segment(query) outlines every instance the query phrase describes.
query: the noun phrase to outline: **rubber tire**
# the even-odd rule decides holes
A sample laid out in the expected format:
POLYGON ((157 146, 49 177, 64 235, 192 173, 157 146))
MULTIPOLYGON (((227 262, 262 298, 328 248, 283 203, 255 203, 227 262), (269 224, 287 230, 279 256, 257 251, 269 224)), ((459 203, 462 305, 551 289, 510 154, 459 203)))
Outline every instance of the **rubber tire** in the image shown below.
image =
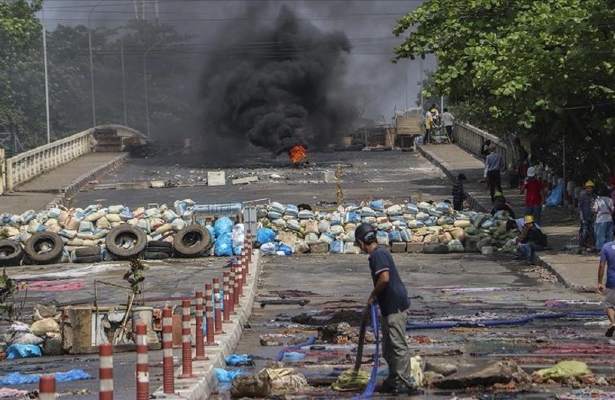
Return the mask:
POLYGON ((102 257, 99 253, 99 255, 86 256, 76 257, 75 258, 73 262, 76 263, 95 263, 100 262, 102 261, 102 257))
POLYGON ((196 257, 212 248, 212 242, 210 234, 208 230, 197 224, 191 224, 178 232, 174 238, 173 247, 178 255, 184 257, 196 257), (200 236, 200 240, 193 244, 184 243, 184 240, 188 237, 195 234, 200 236))
POLYGON ((426 244, 423 249, 423 253, 430 254, 446 254, 450 251, 448 251, 448 246, 443 244, 426 244))
POLYGON ((153 241, 148 241, 146 248, 147 249, 153 249, 151 248, 160 249, 165 249, 169 251, 172 251, 173 247, 171 243, 165 241, 159 240, 151 240, 153 241))
POLYGON ((12 252, 5 256, 0 255, 0 266, 19 266, 23 257, 24 253, 22 246, 17 242, 13 240, 8 239, 0 240, 0 248, 8 248, 12 252))
POLYGON ((105 241, 107 251, 113 255, 117 259, 127 259, 135 257, 142 253, 147 244, 147 237, 144 231, 129 224, 122 224, 112 229, 107 235, 105 241), (122 235, 130 235, 136 237, 136 242, 133 247, 126 249, 116 244, 116 239, 122 235))
POLYGON ((55 263, 61 258, 64 246, 64 243, 60 235, 52 232, 40 232, 32 235, 27 241, 24 249, 28 257, 33 263, 42 265, 55 263), (35 247, 42 241, 48 241, 52 242, 52 249, 48 252, 39 254, 35 247))
POLYGON ((79 258, 95 256, 99 256, 101 253, 100 247, 96 246, 90 246, 86 247, 83 247, 75 249, 75 258, 79 258))
POLYGON ((174 253, 174 251, 172 247, 168 248, 164 247, 146 247, 145 252, 160 252, 172 254, 174 253))
POLYGON ((172 257, 171 253, 160 251, 152 251, 146 250, 143 254, 144 259, 154 260, 158 260, 172 258, 172 257))

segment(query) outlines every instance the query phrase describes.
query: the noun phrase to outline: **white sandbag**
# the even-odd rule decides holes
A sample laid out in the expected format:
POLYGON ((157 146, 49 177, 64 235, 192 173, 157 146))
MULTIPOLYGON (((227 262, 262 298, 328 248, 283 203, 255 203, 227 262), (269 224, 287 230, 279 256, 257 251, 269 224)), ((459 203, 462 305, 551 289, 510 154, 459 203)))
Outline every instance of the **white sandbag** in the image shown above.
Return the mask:
POLYGON ((110 223, 117 222, 121 222, 122 220, 121 215, 116 213, 110 213, 105 216, 106 220, 110 223))
POLYGON ((157 235, 161 235, 165 233, 173 230, 173 227, 171 223, 165 223, 157 228, 153 233, 153 234, 157 235))
POLYGON ((471 222, 468 220, 463 219, 461 220, 456 220, 453 225, 456 227, 462 228, 466 228, 470 226, 471 226, 471 222))
POLYGON ((330 236, 330 235, 326 233, 322 233, 319 238, 319 241, 325 243, 331 244, 334 240, 334 238, 330 236))
POLYGON ((113 205, 108 207, 108 213, 111 214, 120 214, 124 208, 124 206, 120 205, 113 205))
POLYGON ((318 231, 321 233, 328 232, 330 229, 330 223, 326 220, 321 220, 318 224, 318 231))
POLYGON ((360 249, 356 246, 355 246, 354 242, 349 242, 349 241, 344 243, 344 254, 360 254, 360 249))
POLYGON ((103 216, 104 217, 102 217, 96 221, 96 227, 99 229, 110 229, 111 224, 107 218, 103 216))
POLYGON ((272 223, 273 226, 279 229, 283 229, 286 228, 286 222, 285 220, 280 218, 280 219, 273 220, 272 223))
POLYGON ((100 218, 106 215, 106 211, 107 210, 103 209, 89 215, 84 219, 89 222, 94 222, 98 220, 100 218))
POLYGON ((59 324, 52 318, 47 318, 35 322, 31 325, 30 330, 34 335, 39 336, 43 336, 49 332, 59 332, 60 328, 59 324))
POLYGON ((310 247, 309 246, 306 242, 305 240, 297 240, 295 244, 295 251, 298 253, 306 253, 310 251, 310 247))
POLYGON ((387 233, 387 232, 382 231, 378 231, 376 234, 377 243, 380 245, 389 246, 389 236, 387 233))
POLYGON ((319 224, 317 221, 311 220, 307 220, 305 226, 305 232, 308 233, 316 233, 316 234, 320 233, 319 230, 319 224))
POLYGON ((344 228, 340 225, 334 225, 333 227, 332 225, 329 232, 333 235, 336 236, 340 235, 344 233, 344 228))
POLYGON ((315 244, 319 242, 319 238, 318 234, 311 232, 305 236, 305 240, 308 245, 313 244, 315 244))
POLYGON ((386 214, 390 216, 402 215, 402 207, 399 205, 396 204, 391 206, 386 209, 386 214))

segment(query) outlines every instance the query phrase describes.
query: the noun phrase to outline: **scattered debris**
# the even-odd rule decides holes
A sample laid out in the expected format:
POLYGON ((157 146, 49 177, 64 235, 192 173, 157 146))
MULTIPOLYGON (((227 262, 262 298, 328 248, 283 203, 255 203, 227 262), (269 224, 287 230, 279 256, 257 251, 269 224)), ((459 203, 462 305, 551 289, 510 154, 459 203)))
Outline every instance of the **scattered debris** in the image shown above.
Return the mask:
POLYGON ((467 374, 458 375, 447 377, 436 382, 434 382, 434 386, 441 389, 461 389, 474 386, 490 386, 496 384, 507 384, 511 382, 529 384, 531 379, 513 360, 503 360, 491 364, 485 367, 467 374))
POLYGON ((247 184, 259 181, 257 176, 247 176, 249 177, 237 178, 232 180, 231 182, 234 186, 235 185, 247 184))
POLYGON ((309 386, 304 375, 297 372, 292 368, 264 368, 255 375, 244 377, 237 377, 233 382, 231 390, 231 394, 233 398, 250 397, 261 397, 278 396, 295 393, 303 390, 309 386))
POLYGON ((569 360, 565 361, 561 361, 552 367, 535 371, 532 375, 532 379, 537 383, 544 383, 550 381, 559 381, 557 382, 567 381, 571 378, 578 378, 582 379, 584 377, 593 376, 592 372, 584 362, 573 360, 569 360))
POLYGON ((207 174, 207 182, 208 186, 222 186, 226 184, 226 182, 225 171, 208 171, 207 174))

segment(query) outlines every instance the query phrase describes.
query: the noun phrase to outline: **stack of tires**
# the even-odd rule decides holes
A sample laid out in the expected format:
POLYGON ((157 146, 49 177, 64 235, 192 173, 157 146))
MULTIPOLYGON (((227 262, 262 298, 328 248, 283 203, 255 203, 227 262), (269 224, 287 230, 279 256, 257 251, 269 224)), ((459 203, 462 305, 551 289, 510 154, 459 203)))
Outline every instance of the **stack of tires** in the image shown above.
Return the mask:
POLYGON ((173 247, 171 243, 160 240, 151 240, 153 241, 148 241, 145 250, 143 254, 144 259, 154 260, 158 259, 158 260, 171 258, 173 255, 173 247))
POLYGON ((147 235, 143 230, 128 224, 121 224, 110 231, 105 239, 105 244, 107 252, 115 259, 120 260, 124 260, 138 257, 145 249, 147 245, 147 235))
POLYGON ((20 265, 24 253, 21 244, 13 240, 8 239, 0 240, 0 267, 11 266, 16 266, 20 265))
POLYGON ((207 229, 198 224, 191 224, 181 230, 174 236, 173 247, 177 256, 187 258, 198 257, 210 251, 213 243, 211 235, 207 229))

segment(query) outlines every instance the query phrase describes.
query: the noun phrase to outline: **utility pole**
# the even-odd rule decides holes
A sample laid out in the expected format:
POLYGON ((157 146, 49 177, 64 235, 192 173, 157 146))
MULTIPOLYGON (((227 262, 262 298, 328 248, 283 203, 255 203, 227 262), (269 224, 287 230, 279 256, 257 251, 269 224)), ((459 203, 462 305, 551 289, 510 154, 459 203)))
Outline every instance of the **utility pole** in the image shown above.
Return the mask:
POLYGON ((103 1, 100 0, 89 10, 88 15, 88 37, 89 53, 90 75, 91 97, 92 119, 92 127, 96 127, 96 113, 95 90, 94 65, 93 64, 92 38, 91 19, 92 12, 96 9, 96 7, 103 1))
POLYGON ((123 117, 124 125, 126 126, 128 125, 127 120, 127 113, 126 92, 125 69, 124 46, 123 42, 123 38, 120 39, 121 51, 121 58, 122 80, 122 89, 123 111, 123 117))
POLYGON ((42 28, 43 49, 44 67, 45 94, 46 114, 46 123, 47 139, 47 143, 51 142, 50 117, 49 94, 48 64, 47 57, 46 29, 44 22, 44 14, 42 14, 43 17, 41 22, 42 28))

